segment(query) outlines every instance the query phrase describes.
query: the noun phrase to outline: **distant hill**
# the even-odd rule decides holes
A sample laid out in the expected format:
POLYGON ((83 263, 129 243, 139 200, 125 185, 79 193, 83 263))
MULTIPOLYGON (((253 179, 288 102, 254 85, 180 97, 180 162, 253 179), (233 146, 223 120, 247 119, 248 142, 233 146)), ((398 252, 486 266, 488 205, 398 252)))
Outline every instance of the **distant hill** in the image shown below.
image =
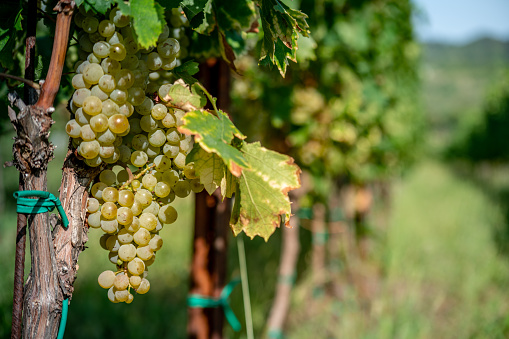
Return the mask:
POLYGON ((505 69, 509 69, 509 41, 504 41, 488 38, 483 38, 464 45, 452 45, 441 43, 429 43, 423 44, 421 69, 422 89, 422 100, 430 126, 430 144, 435 147, 442 148, 448 145, 456 129, 466 119, 470 119, 481 110, 484 98, 490 87, 502 76, 505 69))

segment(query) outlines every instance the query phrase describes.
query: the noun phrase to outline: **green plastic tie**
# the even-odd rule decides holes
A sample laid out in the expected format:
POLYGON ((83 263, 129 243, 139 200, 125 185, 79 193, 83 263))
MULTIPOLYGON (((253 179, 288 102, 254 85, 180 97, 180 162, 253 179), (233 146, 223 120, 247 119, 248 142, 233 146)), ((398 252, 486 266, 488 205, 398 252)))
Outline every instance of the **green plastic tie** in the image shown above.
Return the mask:
POLYGON ((234 279, 228 284, 224 287, 219 298, 208 297, 197 294, 192 294, 188 296, 187 302, 189 307, 194 308, 215 308, 219 307, 223 308, 224 313, 227 320, 235 332, 242 330, 241 329, 241 325, 230 306, 228 302, 228 299, 234 288, 239 282, 240 284, 240 279, 234 279))
POLYGON ((17 198, 17 213, 32 214, 36 214, 49 212, 54 210, 55 206, 56 207, 62 219, 63 224, 64 228, 68 227, 69 222, 64 210, 59 199, 50 192, 34 190, 28 190, 26 191, 16 191, 13 195, 16 200, 17 198), (27 197, 37 197, 40 199, 31 199, 27 197))
POLYGON ((271 339, 284 339, 285 337, 283 331, 280 329, 270 329, 268 333, 268 337, 271 339))
POLYGON ((316 245, 323 245, 327 243, 329 237, 329 233, 327 232, 313 232, 312 243, 316 245))
POLYGON ((69 305, 68 299, 64 299, 63 302, 62 309, 62 313, 59 328, 57 339, 63 339, 66 325, 67 320, 68 308, 68 303, 69 305))

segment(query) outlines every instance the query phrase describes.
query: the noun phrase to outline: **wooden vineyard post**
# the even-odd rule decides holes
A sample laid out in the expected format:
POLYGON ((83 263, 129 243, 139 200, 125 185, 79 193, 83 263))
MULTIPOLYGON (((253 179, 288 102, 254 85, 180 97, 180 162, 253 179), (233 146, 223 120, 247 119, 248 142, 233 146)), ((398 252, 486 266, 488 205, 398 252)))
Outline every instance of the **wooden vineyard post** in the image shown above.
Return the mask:
MULTIPOLYGON (((226 283, 229 222, 231 212, 230 199, 222 201, 218 190, 210 197, 206 191, 203 192, 196 194, 195 205, 195 217, 192 262, 190 281, 190 294, 196 294, 208 297, 219 297, 226 283)), ((218 339, 223 338, 224 314, 222 308, 188 308, 188 338, 205 339, 209 338, 218 339)), ((229 105, 230 71, 225 62, 214 59, 210 59, 200 67, 199 78, 203 85, 209 89, 210 93, 218 99, 218 108, 227 109, 229 105)))

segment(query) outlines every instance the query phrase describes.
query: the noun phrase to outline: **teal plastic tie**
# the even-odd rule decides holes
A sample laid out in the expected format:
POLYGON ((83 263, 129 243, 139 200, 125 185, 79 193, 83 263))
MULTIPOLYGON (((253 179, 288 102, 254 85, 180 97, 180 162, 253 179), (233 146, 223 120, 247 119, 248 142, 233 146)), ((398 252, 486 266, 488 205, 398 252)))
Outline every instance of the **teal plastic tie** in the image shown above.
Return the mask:
POLYGON ((17 213, 32 214, 44 213, 52 211, 56 207, 62 219, 63 224, 64 228, 68 227, 69 222, 64 210, 59 199, 55 196, 49 192, 44 191, 30 190, 25 191, 16 191, 13 195, 16 200, 17 198, 17 213), (27 197, 37 197, 40 199, 31 199, 27 197))
POLYGON ((323 245, 327 243, 329 237, 329 233, 327 232, 314 232, 313 234, 312 243, 318 245, 323 245))
POLYGON ((62 309, 62 313, 59 328, 57 339, 63 339, 66 325, 68 310, 68 303, 69 305, 68 299, 64 299, 63 302, 62 309))
POLYGON ((271 339, 284 339, 285 337, 283 331, 279 329, 270 329, 268 333, 268 337, 271 339))
POLYGON ((208 297, 197 294, 192 294, 188 296, 187 302, 189 307, 194 308, 215 308, 220 307, 223 309, 226 319, 233 329, 233 330, 237 332, 241 330, 241 325, 230 306, 228 302, 228 299, 234 288, 239 282, 240 284, 240 279, 234 279, 228 284, 224 287, 219 298, 208 297))
POLYGON ((292 275, 279 275, 278 278, 278 283, 283 284, 287 284, 292 286, 295 284, 296 280, 296 275, 294 274, 290 274, 292 275))

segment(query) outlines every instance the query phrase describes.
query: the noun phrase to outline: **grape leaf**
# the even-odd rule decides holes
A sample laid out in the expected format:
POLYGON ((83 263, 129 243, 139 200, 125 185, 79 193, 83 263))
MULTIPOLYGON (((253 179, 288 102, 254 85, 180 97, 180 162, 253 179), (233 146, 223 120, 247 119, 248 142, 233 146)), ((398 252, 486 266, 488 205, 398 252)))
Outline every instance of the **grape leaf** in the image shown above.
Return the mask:
POLYGON ((246 137, 236 128, 226 114, 219 109, 217 117, 210 113, 204 110, 196 110, 189 112, 183 117, 184 125, 179 127, 179 131, 186 134, 190 134, 195 136, 195 141, 207 152, 216 154, 221 158, 228 168, 231 173, 237 177, 241 175, 243 168, 248 168, 249 166, 241 152, 236 148, 230 145, 234 137, 241 139, 246 137))
POLYGON ((175 76, 182 79, 188 84, 194 84, 198 80, 191 76, 195 74, 199 71, 199 64, 193 61, 188 61, 183 64, 173 69, 172 71, 175 76))
POLYGON ((189 88, 182 80, 179 80, 171 87, 168 93, 163 100, 169 102, 173 105, 186 111, 190 111, 195 110, 204 106, 206 102, 202 96, 197 93, 195 89, 191 90, 189 88))
POLYGON ((112 0, 75 0, 76 7, 77 6, 83 6, 86 11, 88 11, 93 10, 102 14, 105 14, 112 4, 112 0))
POLYGON ((9 69, 13 68, 14 62, 13 55, 16 49, 16 39, 17 31, 21 31, 22 27, 21 23, 22 19, 20 3, 19 2, 8 1, 3 9, 5 10, 0 16, 0 65, 9 69))
POLYGON ((193 25, 193 29, 197 32, 201 34, 208 35, 215 29, 216 25, 216 19, 213 12, 213 7, 212 0, 208 0, 203 9, 202 15, 200 12, 200 15, 195 17, 195 19, 190 23, 193 25))
POLYGON ((167 10, 169 10, 173 8, 178 8, 180 5, 181 0, 156 0, 156 2, 157 2, 167 10))
POLYGON ((187 157, 187 162, 194 162, 194 168, 200 179, 200 181, 204 186, 205 190, 211 195, 218 187, 221 187, 222 182, 226 180, 225 176, 227 169, 221 158, 216 153, 208 153, 199 146, 191 151, 187 157))
POLYGON ((288 195, 289 191, 300 187, 300 168, 294 163, 292 158, 261 147, 259 142, 253 143, 243 143, 241 150, 250 166, 250 169, 244 170, 239 178, 239 185, 235 197, 235 204, 232 211, 230 225, 235 235, 243 231, 251 238, 261 236, 267 241, 270 236, 280 224, 283 216, 287 226, 291 213, 291 205, 288 195))
POLYGON ((185 1, 181 1, 181 5, 184 12, 189 21, 191 21, 195 16, 204 11, 204 9, 206 5, 209 0, 183 0, 185 1))
POLYGON ((251 26, 252 22, 256 20, 256 14, 254 2, 250 0, 238 0, 234 1, 224 0, 215 0, 214 3, 216 10, 216 20, 220 26, 223 32, 232 30, 239 31, 247 29, 251 26))
POLYGON ((131 15, 133 18, 133 25, 137 36, 138 42, 142 47, 147 48, 156 45, 158 37, 162 32, 165 24, 164 15, 164 8, 159 4, 154 2, 154 0, 131 0, 130 4, 131 8, 131 15))
POLYGON ((284 78, 288 59, 296 62, 296 52, 298 48, 297 40, 299 31, 303 36, 309 36, 309 27, 306 21, 307 15, 297 10, 291 9, 279 0, 260 0, 258 3, 260 7, 260 12, 264 36, 262 41, 262 45, 260 61, 260 65, 275 64, 284 78))

